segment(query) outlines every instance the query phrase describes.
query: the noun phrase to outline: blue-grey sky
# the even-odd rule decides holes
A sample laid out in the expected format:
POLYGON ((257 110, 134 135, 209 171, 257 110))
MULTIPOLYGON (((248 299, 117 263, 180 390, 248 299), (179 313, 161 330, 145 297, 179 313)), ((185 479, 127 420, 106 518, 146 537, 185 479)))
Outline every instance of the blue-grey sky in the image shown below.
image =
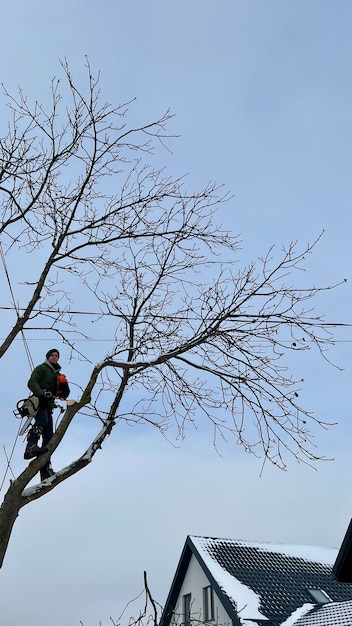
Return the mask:
MULTIPOLYGON (((158 118, 168 107, 175 115, 169 129, 181 137, 171 142, 173 157, 165 153, 165 160, 174 175, 189 172, 190 187, 201 187, 211 179, 226 186, 235 196, 219 214, 224 226, 244 240, 239 258, 243 264, 264 254, 272 244, 279 246, 297 239, 304 245, 325 230, 325 234, 306 266, 307 280, 317 285, 336 282, 351 275, 352 55, 352 6, 349 0, 176 0, 101 0, 3 1, 1 21, 1 80, 11 92, 20 84, 29 97, 46 101, 51 78, 60 72, 58 60, 67 57, 75 78, 84 80, 84 59, 87 54, 94 70, 100 70, 103 98, 118 104, 136 97, 129 117, 142 123, 158 118)), ((301 400, 318 415, 337 423, 332 429, 315 433, 320 452, 335 459, 320 465, 317 472, 292 462, 285 473, 269 467, 260 478, 261 461, 225 444, 217 456, 206 427, 189 433, 184 443, 176 449, 149 428, 117 429, 91 466, 21 512, 0 577, 0 621, 7 626, 80 626, 108 625, 110 616, 117 619, 127 601, 136 596, 143 587, 143 570, 147 570, 152 591, 162 605, 166 596, 187 534, 231 537, 252 540, 339 546, 352 513, 349 484, 351 469, 350 351, 352 335, 348 328, 337 331, 337 344, 330 357, 345 370, 334 369, 311 354, 304 365, 305 386, 301 400)), ((19 395, 24 393, 29 372, 21 343, 0 366, 3 389, 1 445, 9 449, 18 428, 11 412, 19 395), (7 376, 16 381, 14 389, 7 384, 7 376)), ((351 323, 351 284, 318 298, 319 307, 329 320, 351 323)), ((59 466, 80 450, 83 422, 61 446, 54 463, 59 466)), ((32 357, 39 364, 55 339, 48 334, 47 341, 30 342, 32 357)), ((79 363, 67 364, 68 354, 62 346, 60 360, 70 379, 82 382, 79 363)), ((16 446, 13 465, 18 472, 24 467, 22 442, 16 446)), ((1 294, 6 294, 5 278, 1 272, 1 294)), ((97 361, 102 356, 100 343, 96 348, 97 361)), ((1 119, 7 114, 0 103, 1 119)))

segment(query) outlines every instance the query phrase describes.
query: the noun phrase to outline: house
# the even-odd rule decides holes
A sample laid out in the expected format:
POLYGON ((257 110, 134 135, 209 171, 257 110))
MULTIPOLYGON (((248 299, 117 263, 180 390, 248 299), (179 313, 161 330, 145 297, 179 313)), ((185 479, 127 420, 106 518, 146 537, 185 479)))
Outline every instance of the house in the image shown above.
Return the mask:
POLYGON ((343 584, 337 581, 333 573, 333 566, 338 550, 326 548, 260 543, 208 537, 188 536, 176 571, 160 622, 160 626, 196 626, 200 623, 235 626, 352 626, 352 584, 343 584))

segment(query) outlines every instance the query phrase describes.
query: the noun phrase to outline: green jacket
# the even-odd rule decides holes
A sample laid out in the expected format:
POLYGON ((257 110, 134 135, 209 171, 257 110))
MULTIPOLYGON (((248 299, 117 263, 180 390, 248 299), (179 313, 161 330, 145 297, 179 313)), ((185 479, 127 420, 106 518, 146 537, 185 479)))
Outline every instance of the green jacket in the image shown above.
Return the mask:
POLYGON ((34 369, 28 382, 28 386, 30 390, 34 395, 38 397, 44 393, 44 391, 50 391, 54 396, 56 395, 57 381, 57 375, 60 371, 60 365, 55 372, 49 363, 45 362, 38 366, 34 369))

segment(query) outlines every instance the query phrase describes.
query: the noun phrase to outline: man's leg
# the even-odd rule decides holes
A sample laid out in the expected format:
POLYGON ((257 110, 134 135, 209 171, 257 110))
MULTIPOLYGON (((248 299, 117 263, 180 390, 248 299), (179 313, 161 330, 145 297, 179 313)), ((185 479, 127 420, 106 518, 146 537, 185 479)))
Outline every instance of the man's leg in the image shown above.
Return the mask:
POLYGON ((46 452, 45 446, 41 447, 38 446, 39 437, 43 434, 43 430, 48 421, 48 416, 46 408, 40 408, 36 416, 34 426, 29 430, 27 438, 27 443, 26 448, 24 454, 24 459, 28 460, 40 455, 46 452))
MULTIPOLYGON (((49 442, 53 434, 53 420, 52 415, 53 409, 48 406, 47 413, 47 421, 42 431, 43 445, 44 447, 49 442)), ((54 474, 54 472, 51 466, 51 459, 41 468, 40 472, 41 482, 54 474)))

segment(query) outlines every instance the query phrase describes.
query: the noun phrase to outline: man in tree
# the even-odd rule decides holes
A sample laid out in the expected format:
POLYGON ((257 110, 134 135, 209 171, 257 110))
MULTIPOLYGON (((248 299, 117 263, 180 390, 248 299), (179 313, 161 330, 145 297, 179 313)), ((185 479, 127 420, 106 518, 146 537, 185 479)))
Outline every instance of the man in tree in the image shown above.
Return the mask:
MULTIPOLYGON (((34 369, 28 382, 28 386, 34 395, 39 398, 39 409, 35 417, 35 423, 31 428, 28 434, 26 448, 24 454, 24 459, 28 460, 41 455, 47 451, 46 445, 53 435, 53 421, 52 416, 55 397, 66 399, 69 394, 69 387, 66 378, 60 373, 61 367, 58 361, 60 355, 58 349, 51 349, 46 354, 46 360, 34 369), (42 447, 38 446, 39 437, 42 436, 42 447)), ((50 460, 40 469, 40 475, 42 481, 54 474, 50 460)))

